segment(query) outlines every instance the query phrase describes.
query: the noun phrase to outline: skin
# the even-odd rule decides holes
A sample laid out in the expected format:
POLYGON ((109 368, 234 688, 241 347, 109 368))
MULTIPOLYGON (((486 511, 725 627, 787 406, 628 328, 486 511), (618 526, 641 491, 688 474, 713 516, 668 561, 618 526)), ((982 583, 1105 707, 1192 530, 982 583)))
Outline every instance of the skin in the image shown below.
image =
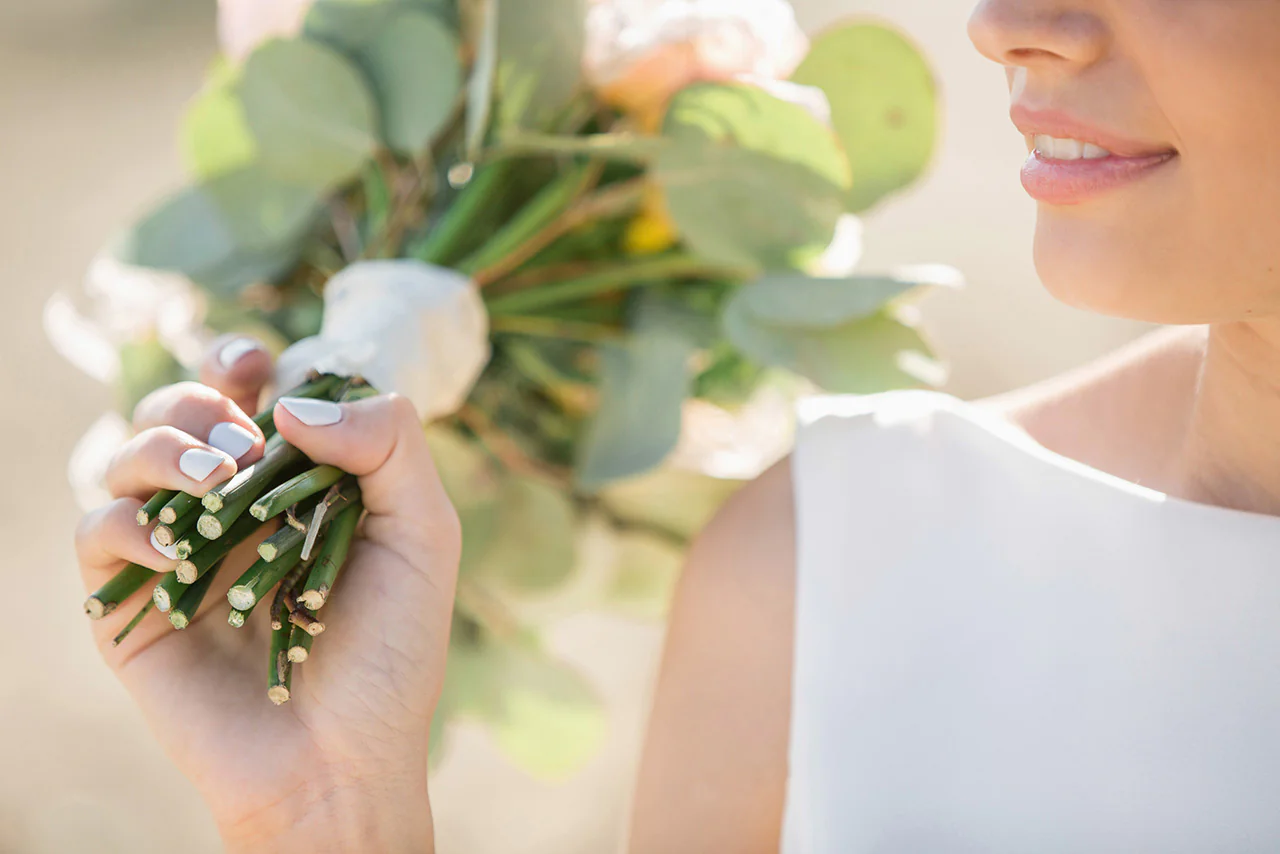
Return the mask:
MULTIPOLYGON (((1035 109, 1061 109, 1123 137, 1178 152, 1159 172, 1075 206, 1040 205, 1035 250, 1040 277, 1060 300, 1098 313, 1195 327, 1161 334, 1081 372, 987 403, 1050 449, 1121 477, 1191 500, 1280 515, 1280 385, 1280 283, 1272 250, 1280 236, 1280 159, 1272 155, 1280 112, 1265 110, 1280 89, 1280 0, 984 0, 973 16, 972 37, 980 51, 1009 70, 1016 100, 1035 109)), ((231 851, 264 851, 301 842, 311 850, 431 850, 425 766, 427 728, 440 689, 459 546, 457 517, 443 495, 409 407, 382 398, 350 407, 339 427, 306 428, 277 410, 280 432, 314 458, 360 474, 371 514, 347 575, 361 577, 335 597, 323 655, 305 667, 293 703, 275 711, 261 697, 263 640, 198 623, 180 637, 155 624, 118 652, 108 640, 133 610, 130 602, 97 627, 99 645, 177 763, 205 795, 231 851)), ((695 544, 675 602, 636 798, 630 845, 633 852, 777 851, 785 803, 795 576, 791 467, 784 462, 739 493, 695 544)), ((140 408, 138 444, 112 467, 117 504, 86 519, 78 540, 87 583, 93 589, 128 558, 165 570, 131 519, 140 501, 158 484, 174 483, 178 448, 198 445, 211 398, 241 423, 269 366, 241 362, 228 374, 209 361, 199 387, 169 388, 140 408)))

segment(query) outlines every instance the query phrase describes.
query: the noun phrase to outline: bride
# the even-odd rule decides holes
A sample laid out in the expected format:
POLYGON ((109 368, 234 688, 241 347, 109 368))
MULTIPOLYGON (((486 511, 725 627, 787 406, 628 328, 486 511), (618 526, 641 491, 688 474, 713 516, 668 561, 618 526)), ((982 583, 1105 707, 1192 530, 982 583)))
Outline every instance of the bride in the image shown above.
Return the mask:
MULTIPOLYGON (((677 600, 637 793, 630 847, 636 852, 1143 852, 1280 851, 1280 380, 1280 157, 1275 154, 1280 75, 1280 0, 984 0, 971 22, 975 44, 1010 72, 1013 122, 1030 149, 1022 181, 1040 204, 1035 256, 1045 285, 1062 300, 1100 313, 1203 328, 1165 334, 1074 377, 978 406, 923 391, 807 402, 795 456, 740 493, 694 547, 677 600)), ((158 627, 121 651, 108 646, 125 611, 97 624, 99 644, 176 762, 205 796, 230 851, 424 851, 433 848, 426 764, 427 730, 440 689, 460 542, 456 517, 436 478, 411 406, 392 397, 345 405, 284 400, 275 412, 281 434, 312 457, 360 475, 370 519, 354 558, 366 580, 337 601, 328 653, 309 667, 298 701, 279 711, 239 702, 260 680, 260 648, 252 639, 195 625, 179 643, 158 627)), ((246 415, 271 367, 265 352, 239 339, 209 358, 199 385, 162 389, 137 410, 138 436, 114 463, 109 482, 119 500, 84 520, 77 539, 86 582, 93 589, 125 560, 156 562, 133 516, 140 497, 160 487, 200 493, 261 451, 261 435, 246 415)))

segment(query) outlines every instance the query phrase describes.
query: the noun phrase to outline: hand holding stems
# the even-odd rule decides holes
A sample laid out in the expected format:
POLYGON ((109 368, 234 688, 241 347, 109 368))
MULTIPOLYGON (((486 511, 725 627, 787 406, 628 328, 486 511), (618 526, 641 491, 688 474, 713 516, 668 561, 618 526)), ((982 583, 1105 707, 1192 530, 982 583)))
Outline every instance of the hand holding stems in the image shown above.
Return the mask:
MULTIPOLYGON (((274 423, 282 437, 317 463, 333 465, 358 477, 367 516, 332 601, 325 605, 323 647, 292 680, 293 702, 279 708, 269 704, 262 691, 270 619, 262 613, 237 632, 224 624, 226 590, 255 559, 252 542, 232 552, 209 590, 204 608, 182 633, 152 615, 118 649, 110 643, 151 593, 149 585, 93 626, 99 649, 139 705, 168 753, 205 796, 230 851, 278 850, 285 842, 314 852, 359 850, 424 851, 432 848, 426 777, 428 732, 442 684, 461 541, 460 524, 434 469, 417 416, 409 402, 392 396, 344 404, 283 400, 274 409, 274 423)), ((138 434, 114 461, 107 481, 117 500, 83 519, 76 541, 86 585, 94 590, 129 562, 167 573, 178 564, 158 552, 135 519, 144 502, 158 489, 182 490, 198 496, 262 455, 263 433, 249 416, 271 368, 266 352, 224 340, 201 369, 202 385, 184 384, 157 391, 140 405, 134 419, 138 434), (202 439, 226 434, 230 423, 253 440, 237 459, 202 439), (204 480, 194 480, 203 470, 181 466, 182 456, 192 449, 220 457, 204 480), (218 359, 237 350, 237 359, 218 359)))

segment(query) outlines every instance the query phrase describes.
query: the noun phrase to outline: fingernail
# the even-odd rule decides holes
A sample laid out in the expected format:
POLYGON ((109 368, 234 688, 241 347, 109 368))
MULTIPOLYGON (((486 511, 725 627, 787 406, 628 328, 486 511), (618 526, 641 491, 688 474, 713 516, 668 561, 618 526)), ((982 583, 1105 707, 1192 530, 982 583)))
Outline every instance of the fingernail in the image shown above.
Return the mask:
POLYGON ((255 435, 240 425, 230 422, 222 422, 213 427, 208 437, 208 443, 213 447, 224 452, 237 461, 251 450, 257 441, 255 435))
POLYGON ((167 558, 173 560, 178 560, 177 545, 163 546, 157 542, 154 530, 153 529, 150 539, 151 545, 161 554, 167 558))
POLYGON ((247 354, 261 349, 261 345, 255 340, 243 337, 234 339, 226 344, 219 353, 218 360, 223 369, 229 371, 247 354))
POLYGON ((328 426, 338 423, 342 418, 342 407, 332 402, 312 399, 284 397, 280 399, 280 403, 287 411, 304 424, 308 426, 328 426))
POLYGON ((183 474, 198 483, 203 481, 224 462, 225 458, 220 454, 200 449, 194 448, 184 452, 180 458, 179 467, 183 474))

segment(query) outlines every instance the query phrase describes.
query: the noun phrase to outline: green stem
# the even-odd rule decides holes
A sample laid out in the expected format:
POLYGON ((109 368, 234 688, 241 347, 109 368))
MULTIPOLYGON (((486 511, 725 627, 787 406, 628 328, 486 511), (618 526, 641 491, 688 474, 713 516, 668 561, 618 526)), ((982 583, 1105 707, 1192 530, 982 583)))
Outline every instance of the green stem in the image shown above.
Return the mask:
POLYGON ((204 504, 207 512, 198 519, 198 530, 201 535, 211 540, 220 538, 227 529, 266 491, 271 488, 280 475, 306 459, 302 452, 275 436, 263 459, 239 473, 224 485, 205 495, 204 504))
POLYGON ((171 524, 158 524, 153 532, 157 543, 164 547, 172 546, 181 538, 185 537, 194 530, 200 515, 198 507, 194 507, 171 524))
POLYGON ((159 512, 158 517, 161 524, 171 525, 191 511, 201 505, 201 499, 179 491, 159 512))
POLYGON ((177 491, 164 490, 158 492, 139 509, 136 515, 137 525, 146 527, 177 494, 177 491))
POLYGON ((122 603, 135 593, 146 583, 156 577, 157 573, 137 564, 129 564, 87 598, 84 607, 86 613, 91 620, 99 620, 110 614, 122 603))
POLYGON ((564 211, 598 178, 599 172, 596 164, 584 163, 568 170, 556 177, 523 206, 509 222, 501 228, 478 250, 458 265, 459 271, 471 275, 497 264, 519 251, 521 246, 531 240, 535 240, 540 232, 552 226, 564 211))
POLYGON ((486 301, 491 315, 506 315, 525 314, 568 302, 584 299, 649 283, 688 278, 736 278, 744 275, 744 270, 713 265, 700 258, 682 253, 673 254, 603 266, 592 273, 577 278, 499 296, 486 301))
POLYGON ((309 567, 308 562, 299 562, 279 584, 270 611, 272 628, 276 629, 288 622, 289 605, 291 592, 300 584, 309 567))
POLYGON ((315 612, 323 607, 345 562, 363 511, 363 505, 358 501, 338 513, 331 524, 299 600, 307 608, 315 612))
POLYGON ((311 398, 329 397, 340 382, 340 378, 333 375, 325 375, 316 379, 308 381, 270 401, 266 407, 253 418, 254 423, 262 430, 265 438, 269 439, 277 433, 274 422, 274 408, 280 397, 311 398))
POLYGON ((213 541, 206 540, 206 545, 187 558, 179 561, 175 572, 181 583, 192 584, 200 579, 235 548, 251 536, 261 526, 258 521, 248 516, 243 516, 232 525, 226 536, 213 541))
POLYGON ((287 656, 290 662, 297 663, 302 663, 308 660, 315 637, 299 626, 292 626, 291 629, 287 656))
POLYGON ((137 627, 154 607, 154 600, 149 598, 130 621, 115 637, 112 642, 113 647, 118 647, 137 627))
POLYGON ((621 330, 612 326, 542 317, 516 316, 497 316, 490 319, 490 330, 496 334, 508 334, 596 343, 620 340, 623 334, 621 330))
POLYGON ((469 183, 458 194, 453 203, 439 220, 423 242, 409 249, 407 254, 427 263, 446 266, 457 260, 459 244, 473 234, 476 222, 489 208, 493 197, 504 190, 511 165, 508 160, 488 164, 478 169, 469 183))
POLYGON ((166 614, 186 590, 188 586, 179 579, 176 572, 166 573, 153 590, 153 599, 158 610, 166 614))
POLYGON ((270 491, 257 500, 250 508, 249 512, 254 518, 264 522, 282 513, 288 508, 331 487, 346 475, 342 470, 332 466, 322 465, 305 472, 270 491))
POLYGON ((246 570, 228 592, 227 598, 233 608, 248 615, 271 589, 283 580, 301 559, 302 543, 298 545, 286 553, 279 555, 275 561, 268 561, 261 559, 246 570))
MULTIPOLYGON (((262 559, 271 563, 296 548, 302 549, 307 532, 291 526, 285 526, 259 545, 258 552, 262 559)), ((338 494, 330 499, 325 499, 321 504, 327 504, 325 515, 332 519, 331 514, 360 499, 359 489, 354 480, 343 486, 338 494)), ((300 520, 305 528, 310 528, 320 503, 300 520)), ((329 525, 327 519, 324 524, 329 525)))
POLYGON ((641 164, 659 154, 669 141, 660 137, 647 137, 618 133, 605 133, 590 135, 557 135, 520 132, 506 135, 496 146, 490 149, 492 155, 507 157, 538 155, 582 155, 641 164))
POLYGON ((233 609, 229 612, 228 619, 228 624, 233 628, 242 628, 244 625, 247 617, 246 613, 238 610, 233 609))
POLYGON ((286 623, 278 629, 272 631, 270 649, 268 689, 268 697, 275 705, 282 705, 290 700, 292 664, 288 656, 292 628, 286 623))
POLYGON ((175 630, 182 630, 188 627, 194 619, 214 580, 224 562, 219 561, 183 592, 169 613, 169 619, 175 630))

